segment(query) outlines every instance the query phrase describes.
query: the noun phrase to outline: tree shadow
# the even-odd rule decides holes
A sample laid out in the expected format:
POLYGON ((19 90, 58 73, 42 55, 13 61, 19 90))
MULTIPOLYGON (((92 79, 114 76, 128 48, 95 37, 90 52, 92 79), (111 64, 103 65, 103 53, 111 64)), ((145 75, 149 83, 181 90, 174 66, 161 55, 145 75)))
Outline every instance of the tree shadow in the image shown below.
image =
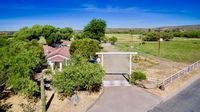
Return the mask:
POLYGON ((53 94, 49 100, 46 105, 46 111, 47 111, 55 95, 55 93, 53 93, 53 94))

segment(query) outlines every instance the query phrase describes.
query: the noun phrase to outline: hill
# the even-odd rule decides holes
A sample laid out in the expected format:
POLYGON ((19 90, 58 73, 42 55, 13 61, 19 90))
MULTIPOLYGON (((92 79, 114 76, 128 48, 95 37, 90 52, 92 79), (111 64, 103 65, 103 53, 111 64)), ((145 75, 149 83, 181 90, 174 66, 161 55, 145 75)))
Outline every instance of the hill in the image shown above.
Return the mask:
POLYGON ((163 30, 167 29, 172 30, 177 29, 187 31, 200 30, 200 25, 184 25, 180 26, 166 26, 162 27, 150 28, 107 28, 106 31, 108 33, 130 33, 131 30, 133 33, 136 32, 145 32, 151 30, 159 30, 157 29, 163 30))

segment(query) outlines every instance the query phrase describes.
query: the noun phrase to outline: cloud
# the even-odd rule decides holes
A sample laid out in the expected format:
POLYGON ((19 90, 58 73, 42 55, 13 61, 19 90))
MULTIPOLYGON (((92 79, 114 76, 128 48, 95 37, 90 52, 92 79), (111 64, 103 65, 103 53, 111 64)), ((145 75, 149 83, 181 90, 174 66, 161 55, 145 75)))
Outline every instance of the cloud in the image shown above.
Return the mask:
POLYGON ((92 4, 82 4, 81 6, 83 7, 79 9, 74 9, 77 10, 82 10, 90 12, 97 12, 112 13, 142 13, 147 14, 145 13, 157 14, 155 13, 160 14, 165 14, 180 13, 178 14, 185 13, 189 13, 189 11, 185 9, 176 10, 166 9, 154 9, 142 8, 131 6, 133 7, 127 7, 123 8, 119 7, 108 6, 104 7, 99 7, 92 4))
POLYGON ((83 10, 91 12, 98 12, 113 13, 119 13, 134 12, 139 11, 141 10, 136 7, 129 7, 123 8, 110 6, 102 7, 98 7, 92 4, 82 4, 82 8, 79 9, 82 10, 83 10))

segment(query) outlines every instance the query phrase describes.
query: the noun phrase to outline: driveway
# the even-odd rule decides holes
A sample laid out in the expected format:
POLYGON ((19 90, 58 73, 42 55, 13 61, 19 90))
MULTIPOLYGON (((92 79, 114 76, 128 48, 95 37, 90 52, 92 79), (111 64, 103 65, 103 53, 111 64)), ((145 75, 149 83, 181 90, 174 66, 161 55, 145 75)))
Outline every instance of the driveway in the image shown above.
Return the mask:
MULTIPOLYGON (((129 55, 104 55, 103 64, 104 62, 103 67, 107 74, 108 73, 129 73, 129 55)), ((102 46, 104 47, 104 51, 109 52, 118 52, 118 50, 113 46, 102 46)))
POLYGON ((141 89, 141 88, 129 86, 118 86, 116 87, 106 87, 104 88, 104 92, 103 94, 96 103, 88 112, 145 112, 148 110, 152 109, 152 107, 158 104, 161 100, 161 98, 152 94, 149 93, 141 89))
POLYGON ((152 110, 148 112, 199 112, 200 110, 200 78, 194 82, 183 90, 176 95, 165 102, 159 105, 152 110))

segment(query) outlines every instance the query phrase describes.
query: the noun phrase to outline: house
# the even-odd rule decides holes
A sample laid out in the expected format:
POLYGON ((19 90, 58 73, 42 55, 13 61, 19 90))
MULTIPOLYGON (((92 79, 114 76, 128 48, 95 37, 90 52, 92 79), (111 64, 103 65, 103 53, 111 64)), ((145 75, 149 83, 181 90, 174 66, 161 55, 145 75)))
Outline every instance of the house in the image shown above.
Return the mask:
POLYGON ((63 64, 67 64, 65 62, 70 59, 69 47, 64 46, 60 46, 55 48, 47 45, 45 45, 43 46, 44 50, 44 53, 46 57, 48 65, 50 65, 51 70, 54 71, 55 69, 59 69, 60 72, 62 70, 63 64))

